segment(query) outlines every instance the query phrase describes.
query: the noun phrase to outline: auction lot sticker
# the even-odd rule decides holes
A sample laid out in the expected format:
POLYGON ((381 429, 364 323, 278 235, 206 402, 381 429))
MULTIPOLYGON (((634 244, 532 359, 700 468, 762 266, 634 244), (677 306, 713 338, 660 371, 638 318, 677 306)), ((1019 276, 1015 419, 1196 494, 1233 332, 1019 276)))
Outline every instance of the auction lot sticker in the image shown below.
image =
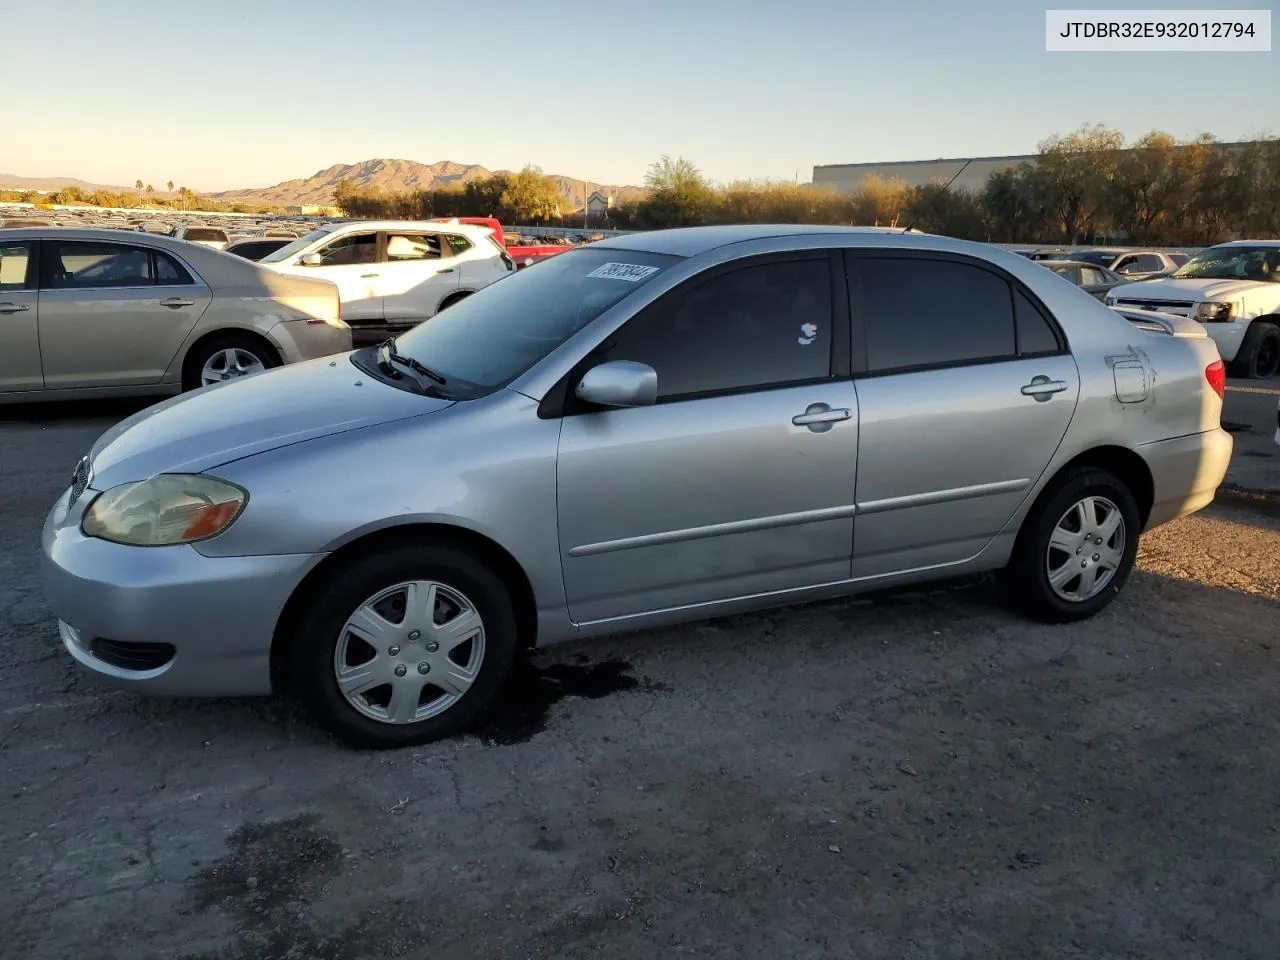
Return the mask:
POLYGON ((1156 10, 1152 9, 1114 10, 1046 10, 1046 50, 1061 52, 1270 52, 1271 48, 1271 10, 1156 10))
POLYGON ((617 262, 610 262, 602 265, 588 274, 587 277, 612 279, 630 282, 638 282, 645 279, 658 271, 657 267, 617 262))

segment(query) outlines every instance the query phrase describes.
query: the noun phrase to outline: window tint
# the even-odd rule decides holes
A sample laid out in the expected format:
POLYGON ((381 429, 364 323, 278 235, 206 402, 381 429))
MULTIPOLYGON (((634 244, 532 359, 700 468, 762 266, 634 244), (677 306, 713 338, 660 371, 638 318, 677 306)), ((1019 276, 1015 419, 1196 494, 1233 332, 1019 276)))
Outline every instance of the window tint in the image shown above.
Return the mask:
POLYGON ((1162 271, 1165 267, 1162 258, 1154 254, 1142 254, 1137 257, 1137 267, 1140 272, 1157 272, 1162 271))
POLYGON ((125 245, 96 242, 63 242, 50 245, 53 253, 49 267, 49 285, 56 288, 90 288, 148 286, 154 282, 149 251, 125 245))
POLYGON ((640 361, 658 371, 658 399, 701 393, 814 380, 830 375, 832 319, 829 260, 825 259, 772 262, 741 268, 701 282, 694 280, 625 325, 603 359, 640 361))
POLYGON ((389 233, 387 237, 387 249, 386 254, 388 262, 431 260, 440 258, 440 236, 433 234, 415 234, 389 233))
POLYGON ((2 242, 0 246, 0 290, 19 290, 24 288, 30 253, 29 243, 2 242))
MULTIPOLYGON (((1026 355, 1056 353, 1061 349, 1057 336, 1048 320, 1037 306, 1020 290, 1015 289, 1013 293, 1017 335, 1017 345, 1019 354, 1026 355)), ((1085 267, 1090 274, 1096 272, 1085 267)))
POLYGON ((183 238, 189 241, 220 242, 226 243, 228 238, 226 233, 222 230, 217 228, 197 227, 189 227, 184 231, 183 238))
POLYGON ((187 285, 193 283, 191 276, 178 262, 167 255, 153 250, 156 263, 156 282, 163 285, 187 285))
POLYGON ((377 238, 375 233, 343 236, 316 252, 320 253, 322 265, 370 264, 377 262, 377 238))
POLYGON ((460 255, 473 247, 472 243, 465 237, 457 235, 447 235, 447 241, 453 255, 460 255))
POLYGON ((865 327, 869 371, 876 372, 913 367, 956 364, 1011 356, 1015 353, 1013 309, 1009 285, 1000 276, 976 266, 952 261, 922 259, 865 258, 859 264, 862 321, 865 327))
POLYGON ((1190 258, 1189 254, 1181 253, 1173 253, 1168 255, 1170 259, 1176 266, 1180 266, 1186 263, 1190 258))

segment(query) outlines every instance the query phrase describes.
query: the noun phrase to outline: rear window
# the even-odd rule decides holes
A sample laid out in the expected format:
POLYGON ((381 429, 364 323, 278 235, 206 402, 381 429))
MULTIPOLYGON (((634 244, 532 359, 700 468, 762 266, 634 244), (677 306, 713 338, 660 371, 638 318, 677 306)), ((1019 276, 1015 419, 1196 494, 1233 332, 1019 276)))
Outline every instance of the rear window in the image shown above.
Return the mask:
POLYGON ((216 228, 188 228, 184 233, 184 238, 191 241, 205 241, 224 242, 228 239, 225 232, 216 228))

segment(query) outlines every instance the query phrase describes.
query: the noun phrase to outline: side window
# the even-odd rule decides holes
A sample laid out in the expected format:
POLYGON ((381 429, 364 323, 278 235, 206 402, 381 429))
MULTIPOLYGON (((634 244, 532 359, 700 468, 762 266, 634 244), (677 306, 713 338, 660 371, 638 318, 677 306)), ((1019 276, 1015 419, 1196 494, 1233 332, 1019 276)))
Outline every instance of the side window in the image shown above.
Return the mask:
POLYGON ((1158 272, 1166 269, 1162 258, 1154 254, 1142 254, 1137 257, 1138 268, 1139 272, 1158 272))
MULTIPOLYGON (((1015 288, 1013 293, 1018 353, 1023 356, 1051 354, 1059 352, 1062 348, 1057 335, 1049 321, 1038 307, 1020 290, 1015 288)), ((1097 272, 1089 268, 1083 268, 1089 275, 1097 272)))
POLYGON ((153 251, 156 265, 156 283, 163 285, 189 285, 194 282, 188 271, 175 260, 164 253, 153 251))
POLYGON ((358 264, 371 264, 377 262, 377 235, 374 233, 349 235, 339 238, 318 251, 321 257, 321 265, 328 266, 358 264))
POLYGON ((1070 265, 1055 265, 1050 267, 1051 271, 1073 283, 1077 283, 1077 267, 1070 265))
POLYGON ((52 252, 46 274, 48 287, 74 289, 149 286, 154 283, 150 251, 117 243, 62 241, 47 246, 52 252))
POLYGON ((632 360, 646 363, 658 371, 658 399, 812 381, 831 375, 832 313, 830 262, 824 255, 823 259, 774 261, 736 269, 700 282, 695 279, 630 321, 614 337, 601 360, 632 360))
POLYGON ((457 256, 462 254, 472 248, 473 244, 465 237, 457 235, 447 235, 447 242, 452 255, 457 256))
POLYGON ((432 260, 440 258, 440 236, 434 234, 416 235, 410 234, 388 233, 386 257, 389 262, 432 260))
POLYGON ((29 243, 0 242, 0 291, 24 290, 30 257, 30 247, 29 243))
POLYGON ((858 263, 860 314, 866 337, 868 371, 881 372, 921 367, 966 364, 1015 356, 1015 325, 1009 284, 997 274, 968 263, 920 258, 867 258, 858 263))
POLYGON ((1116 272, 1122 274, 1141 272, 1138 267, 1136 257, 1130 256, 1123 258, 1116 262, 1112 269, 1116 272))
POLYGON ((1083 285, 1093 285, 1105 283, 1105 276, 1098 270, 1092 267, 1081 267, 1083 285))
POLYGON ((1180 267, 1189 261, 1190 256, 1184 253, 1173 253, 1168 255, 1170 259, 1175 266, 1180 267))

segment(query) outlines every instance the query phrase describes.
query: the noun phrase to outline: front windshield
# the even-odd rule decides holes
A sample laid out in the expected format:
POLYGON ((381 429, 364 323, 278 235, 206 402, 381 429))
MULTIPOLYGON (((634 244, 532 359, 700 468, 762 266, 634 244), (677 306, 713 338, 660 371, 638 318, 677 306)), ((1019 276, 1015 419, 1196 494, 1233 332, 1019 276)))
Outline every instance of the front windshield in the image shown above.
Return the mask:
POLYGON ((481 289, 397 338, 396 351, 415 359, 447 378, 486 392, 506 384, 530 368, 568 338, 681 258, 627 250, 591 248, 571 251, 543 261, 481 289))
POLYGON ((1280 246, 1220 246, 1207 249, 1196 255, 1171 275, 1175 278, 1216 279, 1239 279, 1264 282, 1280 282, 1280 246))
POLYGON ((312 243, 336 229, 332 226, 326 226, 307 233, 263 258, 260 262, 281 262, 290 258, 312 243))

